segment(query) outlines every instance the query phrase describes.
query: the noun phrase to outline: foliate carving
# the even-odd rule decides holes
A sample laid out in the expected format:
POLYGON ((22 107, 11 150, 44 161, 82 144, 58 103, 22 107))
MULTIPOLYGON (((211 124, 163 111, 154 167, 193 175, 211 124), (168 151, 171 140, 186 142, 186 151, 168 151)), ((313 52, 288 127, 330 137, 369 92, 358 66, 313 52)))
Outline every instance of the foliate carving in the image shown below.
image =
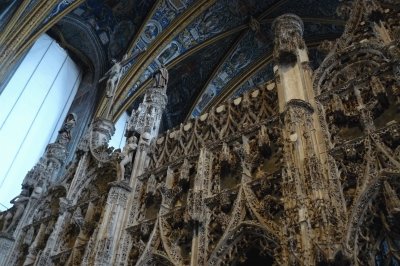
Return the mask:
MULTIPOLYGON (((50 161, 44 157, 28 175, 24 183, 32 193, 21 218, 23 223, 13 236, 0 234, 0 265, 3 255, 8 256, 7 263, 22 264, 27 256, 26 265, 78 264, 131 265, 159 264, 190 265, 224 265, 248 262, 248 250, 255 251, 256 255, 271 257, 278 265, 351 264, 388 264, 399 261, 400 186, 398 180, 400 172, 400 128, 395 113, 400 102, 400 90, 396 69, 398 59, 395 41, 386 44, 380 36, 387 30, 390 37, 396 36, 397 14, 391 10, 385 11, 377 1, 356 0, 344 35, 334 44, 324 45, 331 51, 314 76, 314 97, 310 86, 305 89, 307 97, 286 102, 283 110, 279 109, 278 91, 283 82, 279 78, 212 109, 207 113, 158 136, 158 125, 166 100, 165 90, 169 74, 160 69, 140 108, 134 112, 129 122, 127 136, 141 133, 137 148, 133 137, 120 165, 121 154, 106 145, 114 130, 111 121, 100 119, 95 121, 79 146, 79 160, 70 167, 61 184, 50 189, 44 180, 54 176, 62 163, 65 145, 72 120, 61 131, 60 141, 49 148, 50 161), (108 182, 115 180, 115 170, 122 167, 128 172, 134 149, 149 156, 144 159, 149 166, 131 181, 132 189, 125 181, 108 182), (378 29, 373 27, 377 21, 382 22, 378 29)), ((295 63, 293 54, 306 52, 302 38, 303 24, 295 15, 284 15, 275 21, 276 57, 280 63, 295 63)), ((18 206, 0 215, 0 226, 8 227, 18 206)), ((249 27, 258 31, 258 22, 251 18, 249 27)))
POLYGON ((128 123, 127 132, 136 132, 142 134, 142 138, 150 139, 155 137, 158 133, 159 121, 160 123, 162 112, 167 104, 166 87, 167 89, 168 73, 165 68, 161 68, 156 73, 154 77, 154 82, 152 87, 148 89, 145 95, 143 102, 141 103, 136 111, 132 112, 131 118, 129 119, 128 123))
POLYGON ((113 149, 112 147, 108 147, 108 143, 115 131, 115 127, 112 121, 100 118, 96 118, 91 126, 89 134, 89 144, 91 153, 96 160, 100 163, 107 163, 116 158, 112 156, 113 149))
POLYGON ((302 37, 304 29, 303 21, 297 16, 293 14, 285 14, 275 19, 272 27, 275 35, 274 38, 274 57, 278 62, 285 63, 292 63, 298 60, 296 58, 297 49, 304 49, 305 45, 302 37))

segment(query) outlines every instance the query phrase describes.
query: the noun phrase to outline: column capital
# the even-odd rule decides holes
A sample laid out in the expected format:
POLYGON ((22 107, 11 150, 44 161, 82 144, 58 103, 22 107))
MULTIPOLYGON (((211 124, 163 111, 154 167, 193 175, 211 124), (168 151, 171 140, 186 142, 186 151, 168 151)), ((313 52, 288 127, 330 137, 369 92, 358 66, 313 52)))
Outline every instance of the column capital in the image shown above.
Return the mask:
POLYGON ((304 41, 302 37, 304 30, 304 25, 301 19, 297 15, 291 14, 285 14, 278 17, 273 21, 272 28, 274 32, 274 57, 277 62, 285 64, 289 63, 294 63, 297 59, 296 60, 297 49, 304 49, 305 47, 304 41))

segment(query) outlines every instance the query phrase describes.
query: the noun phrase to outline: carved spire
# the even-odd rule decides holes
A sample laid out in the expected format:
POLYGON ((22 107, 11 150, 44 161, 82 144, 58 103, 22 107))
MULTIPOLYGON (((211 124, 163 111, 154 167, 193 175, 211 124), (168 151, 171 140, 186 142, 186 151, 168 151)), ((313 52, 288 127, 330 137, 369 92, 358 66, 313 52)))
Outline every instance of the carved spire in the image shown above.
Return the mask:
POLYGON ((161 119, 162 113, 167 103, 167 97, 166 93, 168 78, 168 72, 166 68, 161 68, 155 73, 154 77, 154 81, 152 87, 148 89, 144 97, 143 102, 139 106, 137 110, 133 112, 131 117, 128 123, 128 127, 127 131, 136 132, 142 135, 146 139, 152 139, 157 136, 161 119))

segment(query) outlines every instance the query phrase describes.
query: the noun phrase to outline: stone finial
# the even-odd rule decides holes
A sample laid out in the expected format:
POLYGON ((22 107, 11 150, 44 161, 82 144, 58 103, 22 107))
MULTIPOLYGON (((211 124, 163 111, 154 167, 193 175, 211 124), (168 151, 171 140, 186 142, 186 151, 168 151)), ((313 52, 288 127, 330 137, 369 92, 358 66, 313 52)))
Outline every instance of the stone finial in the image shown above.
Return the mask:
POLYGON ((166 106, 167 102, 167 96, 166 92, 168 79, 168 72, 166 68, 162 67, 155 73, 154 78, 153 85, 147 90, 142 103, 139 106, 137 110, 133 112, 128 122, 127 132, 136 132, 143 135, 145 133, 151 137, 149 138, 154 138, 158 133, 159 124, 161 119, 162 113, 166 106))
POLYGON ((303 49, 305 46, 304 41, 302 37, 304 30, 304 25, 301 19, 297 16, 293 14, 285 14, 275 19, 272 25, 272 28, 274 32, 274 40, 275 44, 274 49, 274 57, 279 63, 288 64, 292 63, 296 61, 296 52, 298 48, 303 49))

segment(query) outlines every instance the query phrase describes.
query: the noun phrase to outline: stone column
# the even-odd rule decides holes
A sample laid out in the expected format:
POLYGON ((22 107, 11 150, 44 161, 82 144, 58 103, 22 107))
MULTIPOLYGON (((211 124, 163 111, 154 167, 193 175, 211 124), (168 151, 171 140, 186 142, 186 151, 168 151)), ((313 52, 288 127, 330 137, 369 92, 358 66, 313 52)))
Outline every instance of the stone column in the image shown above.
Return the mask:
POLYGON ((60 198, 59 201, 60 208, 59 209, 59 215, 50 235, 46 243, 46 245, 42 252, 38 258, 35 265, 40 266, 44 266, 53 265, 51 258, 59 247, 60 236, 60 232, 64 231, 67 222, 70 219, 71 215, 68 210, 71 206, 68 201, 64 198, 60 198))
POLYGON ((197 174, 196 174, 193 187, 189 193, 188 205, 190 218, 193 222, 193 235, 191 251, 191 261, 190 265, 205 265, 207 256, 206 252, 208 243, 207 240, 207 223, 210 220, 211 214, 205 207, 205 198, 211 196, 210 177, 212 174, 212 166, 213 154, 205 148, 201 148, 197 168, 197 174))
MULTIPOLYGON (((149 154, 152 142, 157 138, 162 115, 167 103, 167 97, 166 93, 168 78, 168 71, 164 68, 162 68, 154 74, 154 81, 151 87, 147 91, 142 102, 137 110, 133 112, 128 122, 127 132, 128 136, 133 134, 139 136, 138 144, 132 165, 132 170, 129 185, 133 190, 128 197, 128 207, 124 214, 123 225, 125 228, 136 224, 138 219, 141 195, 144 182, 136 178, 143 174, 149 163, 149 154)), ((123 230, 121 230, 119 251, 115 263, 126 264, 127 256, 127 251, 130 244, 130 236, 123 230)))
POLYGON ((8 255, 9 255, 13 245, 14 245, 15 240, 11 237, 6 234, 2 234, 1 236, 0 234, 0 265, 6 265, 6 260, 8 255))
POLYGON ((34 263, 36 259, 38 252, 37 248, 40 243, 41 241, 42 243, 45 234, 46 226, 42 223, 39 228, 35 238, 33 242, 30 245, 29 249, 29 253, 25 259, 23 266, 24 265, 30 265, 34 263))
MULTIPOLYGON (((167 103, 167 97, 166 93, 167 85, 167 81, 161 82, 160 81, 164 75, 161 73, 165 73, 166 69, 160 69, 155 76, 155 81, 150 89, 146 93, 143 101, 135 112, 133 112, 128 124, 128 133, 138 134, 140 135, 136 152, 134 159, 130 181, 130 185, 136 192, 136 187, 141 185, 137 183, 137 177, 143 174, 145 169, 149 163, 149 159, 148 155, 150 150, 150 145, 153 140, 157 138, 162 115, 163 112, 167 103)), ((136 207, 137 203, 132 202, 136 207)))
POLYGON ((325 205, 328 198, 326 187, 327 178, 327 161, 326 148, 317 111, 317 104, 315 100, 311 80, 312 72, 309 66, 309 61, 306 47, 302 36, 304 27, 300 18, 292 14, 288 14, 278 17, 273 24, 275 38, 274 57, 277 64, 274 68, 279 100, 279 109, 281 116, 282 132, 284 143, 284 160, 286 164, 283 175, 283 192, 285 200, 284 204, 286 217, 284 233, 286 240, 284 254, 292 254, 283 260, 289 264, 294 263, 295 258, 300 259, 304 265, 315 265, 314 242, 324 239, 325 230, 314 231, 311 225, 316 223, 315 219, 320 219, 317 226, 322 227, 326 225, 325 205), (309 209, 317 209, 321 211, 311 216, 309 209))
POLYGON ((157 138, 162 115, 167 103, 166 86, 164 87, 152 87, 145 93, 144 100, 140 105, 136 112, 133 112, 128 125, 128 130, 136 133, 140 135, 138 149, 134 161, 130 182, 133 186, 137 176, 143 174, 144 167, 148 166, 147 155, 149 151, 151 141, 157 138))
POLYGON ((119 239, 119 235, 123 228, 123 219, 127 206, 127 202, 128 196, 132 189, 123 181, 111 182, 111 187, 108 196, 107 202, 104 211, 103 216, 97 235, 97 241, 95 249, 95 265, 112 265, 119 239))

